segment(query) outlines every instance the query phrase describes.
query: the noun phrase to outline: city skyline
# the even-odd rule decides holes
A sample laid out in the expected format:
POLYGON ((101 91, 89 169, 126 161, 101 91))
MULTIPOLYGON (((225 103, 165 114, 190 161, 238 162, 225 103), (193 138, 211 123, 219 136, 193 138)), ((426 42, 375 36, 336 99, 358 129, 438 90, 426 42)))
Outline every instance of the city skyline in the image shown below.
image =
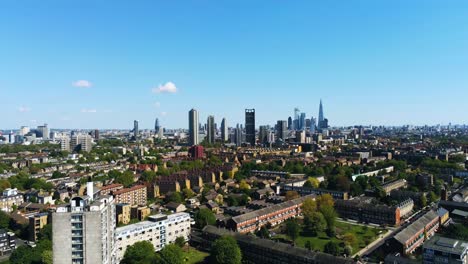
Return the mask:
POLYGON ((141 1, 139 5, 115 3, 110 10, 107 4, 88 1, 55 3, 51 5, 43 5, 34 1, 25 1, 29 4, 3 3, 0 9, 0 31, 5 41, 0 42, 0 84, 3 117, 0 123, 0 129, 13 129, 25 125, 33 127, 47 122, 51 128, 132 128, 131 120, 140 120, 140 128, 153 128, 156 116, 165 128, 186 128, 186 111, 193 107, 200 111, 200 121, 211 115, 224 117, 233 124, 244 122, 243 108, 255 108, 258 124, 273 124, 290 116, 293 108, 297 106, 310 117, 317 114, 317 102, 322 98, 332 127, 359 124, 386 125, 404 125, 467 124, 468 120, 463 110, 464 101, 468 94, 466 74, 468 54, 465 49, 468 38, 464 25, 468 24, 467 2, 413 1, 379 2, 367 1, 361 6, 352 2, 336 4, 313 2, 281 3, 240 1, 235 3, 176 3, 141 1))

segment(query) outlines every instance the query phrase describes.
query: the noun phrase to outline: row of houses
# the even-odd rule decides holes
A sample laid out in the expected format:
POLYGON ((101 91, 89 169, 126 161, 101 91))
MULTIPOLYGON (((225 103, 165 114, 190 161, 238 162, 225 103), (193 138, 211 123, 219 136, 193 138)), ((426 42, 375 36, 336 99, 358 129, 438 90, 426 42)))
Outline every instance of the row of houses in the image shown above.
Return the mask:
POLYGON ((227 227, 237 232, 242 233, 249 233, 259 229, 264 226, 268 225, 275 226, 281 223, 290 218, 298 217, 301 213, 301 207, 303 203, 306 199, 315 199, 316 195, 309 195, 281 203, 233 217, 227 221, 227 227))
POLYGON ((335 200, 335 209, 339 216, 343 218, 350 219, 365 223, 370 223, 382 225, 391 225, 396 226, 400 224, 402 218, 406 217, 412 212, 414 205, 413 200, 409 199, 403 201, 396 206, 389 206, 384 204, 380 204, 376 199, 369 197, 358 197, 351 200, 335 200))

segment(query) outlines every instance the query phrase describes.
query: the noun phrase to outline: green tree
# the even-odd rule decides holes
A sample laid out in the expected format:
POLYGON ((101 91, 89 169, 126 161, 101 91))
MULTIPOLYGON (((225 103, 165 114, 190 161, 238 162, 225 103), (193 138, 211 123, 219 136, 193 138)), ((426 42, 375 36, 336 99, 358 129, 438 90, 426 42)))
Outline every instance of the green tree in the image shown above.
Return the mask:
POLYGON ((353 251, 353 249, 350 245, 346 245, 344 248, 344 255, 345 253, 347 257, 351 256, 353 251))
POLYGON ((196 194, 190 189, 184 188, 182 191, 183 195, 185 199, 189 199, 195 196, 196 194))
POLYGON ((320 232, 322 232, 326 229, 327 225, 327 223, 322 213, 318 212, 314 212, 310 215, 305 215, 304 218, 305 228, 306 226, 307 231, 311 232, 312 235, 316 235, 320 232))
POLYGON ((429 202, 432 203, 437 201, 438 199, 437 195, 432 191, 430 192, 429 193, 429 202))
POLYGON ((211 251, 211 255, 212 261, 209 263, 222 264, 240 264, 242 259, 241 251, 236 241, 233 237, 228 236, 224 236, 214 241, 211 251))
POLYGON ((305 244, 305 248, 311 251, 312 249, 312 244, 310 240, 307 240, 305 244))
POLYGON ((313 188, 318 188, 320 183, 317 179, 313 177, 309 177, 307 181, 304 183, 304 187, 313 188))
POLYGON ((146 170, 148 171, 145 171, 141 174, 140 179, 141 180, 147 182, 152 182, 156 179, 157 175, 156 172, 150 170, 146 170))
POLYGON ((183 264, 184 262, 183 253, 182 249, 178 246, 173 244, 165 246, 157 255, 156 253, 155 261, 152 263, 161 264, 183 264))
POLYGON ((194 218, 196 223, 196 227, 200 229, 201 229, 207 225, 214 225, 216 222, 216 218, 213 212, 210 210, 206 208, 202 208, 196 213, 194 218))
POLYGON ((427 199, 425 194, 423 192, 420 196, 420 202, 422 207, 428 206, 427 205, 427 199))
POLYGON ((335 224, 337 216, 337 215, 333 207, 326 205, 328 206, 322 206, 320 207, 320 211, 322 214, 326 222, 327 226, 327 232, 329 236, 333 236, 335 233, 335 224))
POLYGON ((287 235, 293 242, 299 237, 300 227, 296 220, 294 219, 290 219, 286 221, 286 233, 287 235))
POLYGON ((287 191, 285 195, 285 201, 287 201, 295 199, 300 197, 299 193, 295 191, 287 191))
POLYGON ((343 239, 345 243, 345 244, 353 246, 357 244, 358 241, 356 236, 352 233, 347 233, 343 235, 343 239))
POLYGON ((3 211, 0 211, 0 228, 4 229, 8 229, 10 221, 10 219, 11 219, 9 215, 3 211))
POLYGON ((134 182, 134 176, 132 172, 130 171, 126 171, 122 174, 118 175, 115 181, 123 185, 127 188, 131 186, 134 182))
POLYGON ((310 198, 306 198, 303 203, 301 208, 302 210, 302 212, 305 216, 308 215, 310 216, 313 213, 317 211, 317 202, 310 198))
POLYGON ((53 264, 53 254, 52 250, 47 250, 43 251, 41 255, 42 263, 45 264, 53 264))
POLYGON ((331 241, 326 244, 325 244, 324 248, 324 252, 333 255, 338 255, 340 251, 338 243, 331 241))
POLYGON ((149 264, 153 263, 155 258, 154 249, 153 244, 148 241, 142 241, 134 244, 126 249, 123 260, 120 262, 123 264, 149 264))
POLYGON ((179 203, 183 203, 184 201, 184 199, 181 193, 179 192, 174 192, 167 194, 165 198, 165 202, 167 203, 172 202, 179 203))
POLYGON ((174 243, 176 245, 180 247, 181 248, 183 248, 185 246, 186 242, 184 237, 177 237, 174 243))
POLYGON ((261 238, 270 238, 270 233, 268 229, 264 226, 263 225, 257 233, 257 236, 261 238))

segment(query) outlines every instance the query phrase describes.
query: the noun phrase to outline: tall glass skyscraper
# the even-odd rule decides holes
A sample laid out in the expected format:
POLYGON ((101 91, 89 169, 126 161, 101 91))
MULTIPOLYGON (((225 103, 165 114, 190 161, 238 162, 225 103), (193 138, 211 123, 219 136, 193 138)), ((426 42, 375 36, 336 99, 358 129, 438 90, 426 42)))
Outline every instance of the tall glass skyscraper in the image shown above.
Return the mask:
POLYGON ((221 138, 223 142, 229 141, 228 140, 228 127, 226 118, 223 118, 221 124, 221 138))
POLYGON ((321 129, 322 129, 324 118, 323 109, 322 100, 320 100, 319 110, 318 121, 318 128, 321 129))
POLYGON ((215 131, 214 116, 210 115, 207 119, 207 141, 210 145, 211 144, 215 143, 215 131))
POLYGON ((198 111, 194 109, 191 109, 189 112, 189 145, 193 146, 194 145, 198 145, 199 143, 199 126, 198 111))
POLYGON ((255 146, 255 141, 256 143, 255 136, 255 109, 246 109, 245 112, 245 120, 246 138, 246 142, 250 144, 251 146, 255 146))

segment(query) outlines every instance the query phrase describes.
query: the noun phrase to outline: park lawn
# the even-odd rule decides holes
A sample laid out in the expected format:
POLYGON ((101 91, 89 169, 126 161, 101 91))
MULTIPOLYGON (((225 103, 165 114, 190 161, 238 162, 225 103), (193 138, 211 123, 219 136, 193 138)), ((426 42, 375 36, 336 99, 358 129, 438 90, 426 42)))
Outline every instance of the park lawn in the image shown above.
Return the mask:
POLYGON ((195 264, 203 262, 205 259, 205 258, 209 256, 209 253, 203 252, 191 247, 183 250, 185 263, 190 264, 195 264))
MULTIPOLYGON (((320 232, 315 236, 310 236, 301 230, 300 235, 295 242, 296 246, 305 248, 306 241, 310 241, 312 246, 312 250, 317 250, 323 252, 325 244, 331 241, 339 243, 342 243, 343 241, 337 238, 347 233, 351 233, 355 235, 357 243, 351 245, 353 249, 353 254, 357 253, 357 252, 376 239, 382 229, 367 227, 340 222, 336 221, 336 232, 337 236, 331 238, 327 236, 326 232, 320 232)), ((291 241, 285 234, 279 234, 272 238, 277 239, 285 241, 291 241)))

